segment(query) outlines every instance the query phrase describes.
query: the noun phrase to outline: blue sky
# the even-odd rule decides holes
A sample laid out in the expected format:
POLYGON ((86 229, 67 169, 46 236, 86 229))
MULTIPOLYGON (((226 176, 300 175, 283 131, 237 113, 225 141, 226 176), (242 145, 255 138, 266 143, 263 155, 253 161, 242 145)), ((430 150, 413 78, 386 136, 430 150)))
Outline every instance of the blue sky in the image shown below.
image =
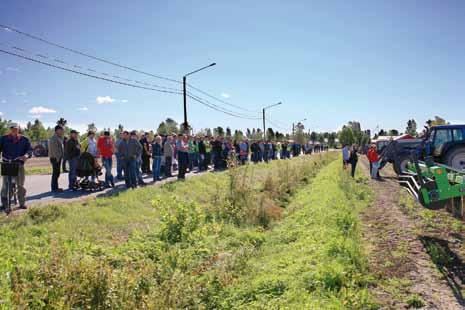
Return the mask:
MULTIPOLYGON (((102 57, 152 73, 179 79, 186 73, 215 61, 217 66, 191 76, 188 82, 216 96, 252 110, 280 101, 284 104, 269 110, 269 117, 289 131, 293 122, 307 117, 306 127, 312 130, 336 130, 349 120, 359 120, 364 128, 404 129, 407 120, 414 117, 419 124, 437 114, 454 122, 465 122, 464 86, 465 72, 465 2, 461 1, 283 1, 172 1, 46 0, 41 1, 1 0, 0 5, 0 23, 94 55, 102 57)), ((69 120, 72 127, 83 129, 87 123, 95 122, 99 128, 114 127, 121 122, 128 129, 155 129, 166 116, 182 121, 182 97, 122 86, 60 71, 0 53, 0 110, 6 118, 25 122, 39 115, 44 123, 51 124, 61 116, 69 120)), ((8 31, 0 30, 0 43, 55 57, 71 63, 131 79, 172 87, 179 85, 127 71, 55 48, 8 31)), ((188 104, 189 121, 195 129, 220 125, 234 128, 261 127, 261 121, 238 119, 209 109, 190 100, 188 104)))

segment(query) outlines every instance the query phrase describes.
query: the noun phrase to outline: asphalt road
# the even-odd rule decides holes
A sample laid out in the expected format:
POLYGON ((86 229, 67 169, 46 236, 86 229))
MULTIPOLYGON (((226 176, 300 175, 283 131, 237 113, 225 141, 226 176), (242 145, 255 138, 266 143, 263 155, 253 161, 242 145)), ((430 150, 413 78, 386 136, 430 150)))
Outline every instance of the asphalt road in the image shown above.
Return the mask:
MULTIPOLYGON (((58 193, 51 192, 51 175, 27 175, 26 178, 25 185, 27 192, 26 199, 26 203, 28 206, 53 203, 68 203, 74 201, 98 197, 107 196, 126 189, 124 181, 119 181, 115 182, 115 188, 106 189, 102 191, 92 192, 81 190, 75 191, 67 190, 68 186, 68 173, 61 173, 59 180, 59 186, 64 189, 64 192, 58 193)), ((144 181, 148 184, 153 184, 153 179, 152 175, 143 175, 144 181)), ((176 177, 172 177, 159 182, 160 184, 176 180, 176 177)), ((195 172, 193 173, 186 174, 186 178, 194 176, 200 174, 195 172)), ((102 181, 104 180, 104 174, 98 178, 102 181)), ((113 175, 116 175, 116 169, 113 169, 113 175)))

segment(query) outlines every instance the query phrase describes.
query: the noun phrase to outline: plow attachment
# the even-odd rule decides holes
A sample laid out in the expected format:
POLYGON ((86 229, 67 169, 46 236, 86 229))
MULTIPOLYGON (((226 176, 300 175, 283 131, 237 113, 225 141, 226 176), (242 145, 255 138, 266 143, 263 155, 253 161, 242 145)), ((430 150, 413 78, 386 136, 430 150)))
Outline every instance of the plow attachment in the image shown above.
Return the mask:
MULTIPOLYGON (((458 203, 463 204, 465 192, 465 172, 456 170, 445 165, 435 163, 431 161, 423 162, 415 160, 407 164, 406 169, 398 176, 399 184, 407 189, 409 193, 425 207, 432 210, 436 210, 444 208, 449 202, 453 204, 458 203)), ((462 204, 461 208, 463 211, 464 207, 462 204)))

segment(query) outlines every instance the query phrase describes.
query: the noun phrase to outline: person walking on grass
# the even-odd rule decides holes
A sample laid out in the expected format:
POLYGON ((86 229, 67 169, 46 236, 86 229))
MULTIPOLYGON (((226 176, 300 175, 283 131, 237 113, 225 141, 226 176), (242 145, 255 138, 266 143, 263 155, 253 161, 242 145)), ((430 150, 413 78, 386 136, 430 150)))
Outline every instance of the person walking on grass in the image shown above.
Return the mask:
POLYGON ((377 150, 376 144, 372 144, 372 145, 367 154, 368 159, 370 163, 370 170, 371 178, 374 179, 380 179, 379 172, 379 156, 377 150))
POLYGON ((351 165, 351 175, 353 179, 355 177, 355 173, 356 167, 358 160, 358 153, 357 155, 358 149, 356 145, 352 145, 349 156, 349 161, 351 165))
POLYGON ((69 139, 65 145, 65 155, 68 160, 69 169, 68 180, 68 190, 76 190, 77 188, 76 184, 77 180, 77 167, 80 154, 80 144, 78 138, 78 132, 75 130, 71 130, 69 139))
POLYGON ((163 156, 162 144, 162 140, 161 136, 156 136, 152 144, 152 153, 153 165, 152 163, 153 180, 154 182, 162 180, 161 179, 160 175, 161 173, 161 164, 163 156))
MULTIPOLYGON (((0 147, 1 157, 7 160, 11 160, 18 161, 20 164, 18 174, 14 179, 17 187, 17 192, 20 209, 27 209, 26 202, 26 190, 24 186, 25 180, 25 173, 24 164, 28 158, 32 157, 32 148, 29 139, 19 133, 19 125, 16 123, 10 123, 9 128, 10 132, 0 138, 0 147)), ((8 176, 3 176, 2 179, 1 198, 2 208, 7 214, 12 211, 7 208, 7 180, 8 176)))
POLYGON ((110 187, 115 187, 114 180, 112 173, 112 165, 113 161, 112 160, 115 147, 114 142, 111 136, 109 131, 104 131, 103 135, 99 137, 97 144, 98 150, 101 156, 102 160, 102 164, 105 169, 105 186, 110 187))
POLYGON ((52 167, 51 188, 52 192, 61 192, 64 190, 60 188, 58 182, 60 174, 61 165, 64 155, 64 148, 63 139, 64 131, 61 125, 56 125, 55 128, 55 132, 53 136, 49 140, 48 146, 49 150, 49 156, 52 167))
POLYGON ((346 169, 348 164, 349 164, 350 155, 350 151, 348 145, 346 144, 345 143, 342 149, 343 165, 343 169, 346 169))

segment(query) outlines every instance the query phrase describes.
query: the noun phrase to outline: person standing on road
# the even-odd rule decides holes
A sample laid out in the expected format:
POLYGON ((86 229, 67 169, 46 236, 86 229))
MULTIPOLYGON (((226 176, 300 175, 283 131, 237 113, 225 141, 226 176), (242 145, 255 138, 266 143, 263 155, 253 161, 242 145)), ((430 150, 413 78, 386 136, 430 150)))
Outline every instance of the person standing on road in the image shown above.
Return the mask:
POLYGON ((178 175, 178 179, 182 179, 181 180, 185 179, 185 175, 188 167, 188 151, 189 147, 188 142, 188 136, 186 135, 179 135, 179 138, 176 145, 178 161, 179 166, 178 175))
POLYGON ((374 179, 378 179, 380 178, 378 170, 379 168, 379 156, 377 152, 377 149, 376 144, 372 144, 372 145, 367 154, 368 159, 370 163, 370 168, 371 178, 374 179))
POLYGON ((143 135, 139 142, 140 142, 143 147, 143 151, 141 157, 141 167, 142 173, 149 174, 153 173, 152 172, 150 166, 150 144, 148 139, 149 137, 149 133, 145 132, 143 135))
POLYGON ((142 146, 138 139, 136 131, 132 131, 129 138, 127 146, 127 169, 129 172, 129 180, 128 184, 129 184, 128 188, 136 188, 138 184, 141 185, 145 185, 142 179, 141 183, 140 170, 140 165, 141 157, 143 150, 142 146))
POLYGON ((63 136, 64 132, 63 128, 58 124, 55 128, 55 133, 49 140, 48 146, 49 148, 49 156, 52 167, 51 188, 52 192, 61 192, 64 190, 59 187, 58 180, 60 175, 61 163, 63 159, 64 155, 64 151, 63 136))
MULTIPOLYGON (((66 152, 65 152, 62 164, 62 171, 65 173, 70 171, 67 169, 67 165, 68 159, 66 155, 66 152)), ((65 135, 63 138, 63 141, 64 149, 66 149, 66 146, 68 139, 65 135)), ((68 164, 69 166, 69 163, 68 164)))
POLYGON ((77 190, 76 184, 77 178, 77 169, 78 161, 80 154, 80 146, 77 135, 78 135, 77 131, 71 130, 69 139, 65 145, 65 157, 68 158, 69 167, 68 182, 69 182, 68 189, 71 190, 77 190))
POLYGON ((152 144, 152 151, 153 165, 152 163, 153 180, 154 182, 162 180, 161 179, 160 175, 161 173, 161 164, 163 156, 162 144, 162 140, 161 136, 156 136, 152 144))
POLYGON ((355 175, 356 166, 358 161, 358 153, 357 155, 358 149, 356 145, 352 145, 349 156, 349 161, 351 165, 351 175, 353 179, 355 175))
POLYGON ((109 131, 104 131, 104 135, 100 136, 97 143, 98 151, 100 153, 102 160, 102 164, 105 169, 105 186, 110 187, 114 187, 114 179, 112 173, 112 160, 115 147, 114 142, 111 136, 109 131))
POLYGON ((173 155, 174 151, 172 143, 172 136, 168 135, 163 147, 163 153, 165 161, 165 178, 172 177, 172 163, 173 155))
MULTIPOLYGON (((9 160, 17 160, 20 164, 18 174, 14 179, 16 185, 19 204, 21 209, 27 209, 26 202, 26 190, 24 186, 25 180, 25 172, 24 165, 28 158, 32 157, 32 148, 29 139, 19 133, 19 125, 15 123, 10 123, 9 128, 10 132, 0 138, 0 151, 2 154, 2 158, 9 160)), ((2 181, 1 198, 2 208, 7 212, 11 211, 6 209, 7 203, 7 176, 3 176, 2 181)))
POLYGON ((115 145, 116 153, 115 151, 116 162, 116 166, 117 172, 116 179, 118 180, 122 180, 124 179, 123 172, 123 165, 120 153, 119 152, 119 145, 123 140, 123 132, 120 132, 119 135, 118 139, 116 140, 115 145))

